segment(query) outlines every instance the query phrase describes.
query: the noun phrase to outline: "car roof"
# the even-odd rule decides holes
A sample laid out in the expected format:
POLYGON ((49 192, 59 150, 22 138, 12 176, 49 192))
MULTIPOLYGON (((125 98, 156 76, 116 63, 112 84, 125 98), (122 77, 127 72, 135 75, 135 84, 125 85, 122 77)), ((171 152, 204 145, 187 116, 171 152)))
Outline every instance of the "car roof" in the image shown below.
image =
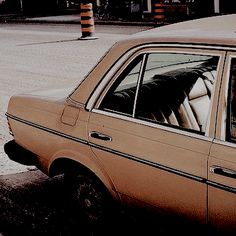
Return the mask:
POLYGON ((228 15, 224 15, 208 17, 192 20, 182 22, 159 27, 137 33, 131 36, 129 40, 135 43, 143 43, 158 42, 162 43, 166 42, 171 43, 184 43, 199 44, 214 45, 225 46, 236 47, 236 14, 230 14, 228 15))

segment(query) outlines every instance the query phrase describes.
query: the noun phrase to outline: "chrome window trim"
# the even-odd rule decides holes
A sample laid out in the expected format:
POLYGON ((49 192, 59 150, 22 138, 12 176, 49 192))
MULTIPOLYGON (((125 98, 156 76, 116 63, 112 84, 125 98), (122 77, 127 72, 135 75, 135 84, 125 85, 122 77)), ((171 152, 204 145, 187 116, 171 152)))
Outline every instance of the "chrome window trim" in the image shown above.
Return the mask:
MULTIPOLYGON (((209 133, 210 131, 210 120, 212 116, 212 111, 214 99, 213 99, 216 95, 216 83, 217 85, 216 81, 213 86, 212 93, 213 96, 211 97, 209 109, 208 119, 206 125, 206 129, 205 133, 209 133)), ((223 69, 222 71, 219 70, 220 66, 220 62, 224 60, 225 60, 226 56, 224 52, 224 55, 221 51, 221 53, 218 52, 218 54, 212 54, 215 56, 219 56, 219 59, 217 67, 215 80, 217 80, 217 77, 221 84, 222 82, 222 77, 223 69), (221 75, 220 73, 221 72, 221 75)), ((217 100, 217 108, 219 103, 217 100)), ((216 118, 215 120, 215 127, 216 127, 216 118)), ((216 128, 215 128, 215 132, 216 132, 216 128)), ((220 93, 219 90, 218 93, 220 93)))
POLYGON ((145 65, 147 58, 147 54, 144 54, 142 60, 141 66, 138 79, 138 83, 136 89, 134 104, 133 108, 132 117, 135 117, 135 113, 136 109, 137 101, 139 93, 140 85, 142 81, 144 71, 145 67, 145 65))
POLYGON ((143 120, 133 117, 116 113, 114 113, 107 111, 99 110, 94 108, 92 111, 93 113, 107 116, 134 123, 141 125, 142 125, 153 128, 157 128, 161 130, 190 137, 205 141, 213 142, 213 138, 207 136, 206 132, 205 135, 199 134, 186 130, 179 129, 175 127, 167 126, 160 124, 143 120))
MULTIPOLYGON (((96 103, 98 98, 104 89, 115 74, 117 74, 119 70, 124 64, 125 62, 129 60, 130 57, 134 54, 137 49, 136 48, 129 51, 129 52, 124 54, 110 69, 109 71, 101 81, 91 96, 89 100, 86 105, 86 109, 90 111, 92 110, 96 103)), ((119 76, 120 72, 119 74, 115 77, 119 76)))
MULTIPOLYGON (((160 43, 154 44, 156 43, 150 43, 152 44, 147 44, 139 46, 132 48, 124 54, 121 57, 114 65, 111 65, 109 72, 102 78, 100 83, 99 83, 97 87, 90 97, 87 103, 86 104, 86 110, 91 111, 96 104, 98 99, 98 98, 106 86, 112 78, 122 67, 135 53, 139 53, 135 56, 137 56, 141 54, 141 50, 155 48, 160 49, 159 52, 167 52, 167 48, 170 50, 175 49, 175 51, 170 51, 173 53, 190 53, 187 51, 182 50, 185 49, 193 49, 202 50, 200 49, 207 50, 212 50, 216 52, 211 54, 212 55, 219 56, 220 58, 221 54, 220 55, 219 51, 225 51, 227 50, 236 51, 236 48, 231 47, 204 45, 199 44, 199 45, 188 44, 166 43, 160 43), (217 50, 219 52, 216 54, 217 50), (163 48, 165 48, 165 51, 164 50, 163 48)), ((203 52, 202 52, 201 55, 208 54, 203 52)), ((200 51, 199 53, 195 53, 197 54, 200 55, 200 51)), ((194 52, 191 53, 194 54, 194 52)))
POLYGON ((215 138, 213 142, 215 143, 213 144, 216 144, 229 147, 236 148, 236 143, 228 141, 216 139, 215 138))
POLYGON ((225 84, 226 82, 225 90, 221 92, 225 93, 224 94, 224 106, 222 114, 222 122, 220 125, 221 129, 220 130, 220 138, 221 140, 226 142, 227 143, 234 143, 226 140, 227 124, 227 118, 228 120, 227 113, 228 102, 229 88, 230 77, 231 63, 233 58, 235 58, 236 60, 236 55, 234 54, 229 54, 232 52, 228 52, 227 55, 227 63, 225 69, 226 67, 226 73, 225 75, 226 79, 225 84))
MULTIPOLYGON (((98 86, 94 93, 91 97, 88 108, 91 112, 94 106, 97 110, 104 96, 102 96, 103 92, 108 86, 109 82, 114 80, 124 71, 125 67, 125 63, 130 63, 133 59, 142 54, 146 55, 152 53, 173 53, 199 55, 205 55, 218 56, 220 62, 223 56, 222 52, 218 51, 214 48, 214 50, 210 52, 207 49, 202 52, 198 50, 202 49, 201 47, 197 47, 195 52, 191 51, 192 47, 186 45, 185 51, 182 47, 175 48, 174 49, 172 45, 166 48, 159 47, 155 44, 151 44, 144 46, 138 47, 130 51, 126 57, 120 59, 119 63, 120 67, 116 68, 116 72, 113 70, 107 74, 105 78, 101 82, 98 86), (122 64, 121 62, 122 59, 122 64)), ((213 99, 211 99, 210 102, 209 112, 206 125, 206 129, 204 134, 199 134, 200 136, 205 137, 209 135, 210 129, 210 123, 213 103, 213 99)), ((214 82, 212 94, 215 94, 216 84, 214 82)), ((195 135, 194 131, 188 130, 190 131, 184 131, 195 135)), ((216 77, 219 77, 219 72, 218 67, 216 77)), ((175 129, 179 131, 178 126, 170 130, 175 129)), ((143 122, 153 124, 152 122, 145 121, 143 122)), ((114 113, 108 111, 105 113, 114 113)), ((134 118, 134 111, 132 115, 134 118)), ((124 115, 121 114, 123 118, 124 115)), ((108 89, 109 91, 110 85, 108 89)), ((135 111, 135 105, 134 108, 135 111)))

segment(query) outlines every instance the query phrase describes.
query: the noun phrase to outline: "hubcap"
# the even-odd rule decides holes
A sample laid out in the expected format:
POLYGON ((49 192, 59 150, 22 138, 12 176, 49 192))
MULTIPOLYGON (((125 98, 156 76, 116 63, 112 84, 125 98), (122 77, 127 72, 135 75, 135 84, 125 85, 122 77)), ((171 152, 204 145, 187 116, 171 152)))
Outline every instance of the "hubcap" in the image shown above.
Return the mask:
POLYGON ((90 200, 89 199, 85 199, 84 202, 84 204, 86 208, 90 208, 92 204, 90 200))

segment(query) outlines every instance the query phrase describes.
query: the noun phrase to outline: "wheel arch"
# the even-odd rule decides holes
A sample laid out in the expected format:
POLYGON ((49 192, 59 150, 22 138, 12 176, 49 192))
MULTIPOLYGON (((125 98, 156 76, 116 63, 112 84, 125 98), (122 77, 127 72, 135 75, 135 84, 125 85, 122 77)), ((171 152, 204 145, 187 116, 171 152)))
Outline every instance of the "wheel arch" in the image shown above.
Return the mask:
POLYGON ((91 175, 95 178, 109 191, 113 198, 120 200, 119 196, 113 183, 111 179, 107 173, 97 164, 93 162, 94 163, 87 164, 89 163, 82 163, 69 157, 58 157, 50 164, 48 173, 49 173, 50 178, 51 177, 69 172, 77 172, 86 173, 91 175))

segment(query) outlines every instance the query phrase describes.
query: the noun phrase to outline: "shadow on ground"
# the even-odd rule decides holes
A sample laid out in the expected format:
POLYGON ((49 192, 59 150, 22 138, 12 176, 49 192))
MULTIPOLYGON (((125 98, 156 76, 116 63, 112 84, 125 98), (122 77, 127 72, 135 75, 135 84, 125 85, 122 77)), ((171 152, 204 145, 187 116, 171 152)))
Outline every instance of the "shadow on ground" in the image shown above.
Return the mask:
POLYGON ((6 236, 25 235, 23 236, 36 235, 64 236, 71 235, 126 235, 129 231, 136 232, 138 228, 135 228, 136 220, 128 217, 123 213, 112 216, 110 220, 102 225, 91 225, 83 216, 83 215, 74 208, 66 193, 66 188, 63 176, 59 176, 54 178, 49 178, 37 170, 17 174, 0 176, 0 229, 0 235, 6 236))
MULTIPOLYGON (((183 230, 179 224, 169 224, 163 223, 161 218, 156 218, 151 215, 140 215, 129 214, 122 209, 115 216, 115 214, 106 222, 102 225, 92 225, 86 221, 82 214, 75 209, 69 200, 67 195, 63 176, 59 176, 54 178, 49 178, 37 170, 11 175, 6 175, 0 176, 0 235, 7 236, 23 235, 28 236, 32 235, 36 236, 40 235, 61 236, 68 236, 79 235, 83 236, 92 235, 110 235, 114 236, 119 235, 169 235, 179 233, 182 235, 200 235, 190 228, 183 230)), ((204 233, 204 235, 210 235, 204 233)))

